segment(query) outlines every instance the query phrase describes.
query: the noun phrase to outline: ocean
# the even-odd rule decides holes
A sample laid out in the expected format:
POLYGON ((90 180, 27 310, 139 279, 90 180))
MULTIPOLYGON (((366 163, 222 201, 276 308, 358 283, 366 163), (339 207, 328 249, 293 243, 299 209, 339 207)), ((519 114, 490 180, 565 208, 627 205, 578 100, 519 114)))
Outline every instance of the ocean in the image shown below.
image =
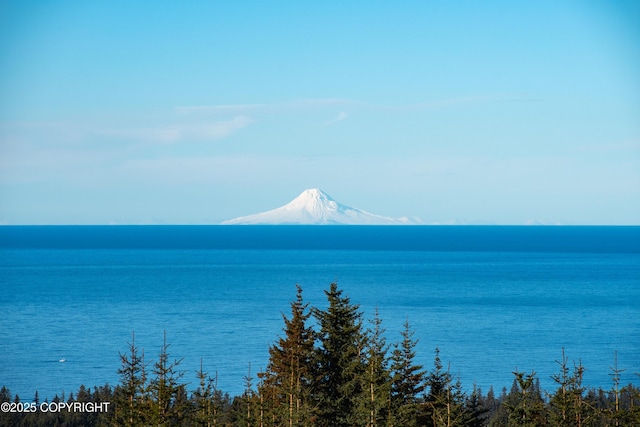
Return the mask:
POLYGON ((389 345, 399 341, 403 323, 408 320, 418 340, 416 361, 431 370, 437 346, 444 364, 468 391, 476 384, 486 393, 492 385, 496 393, 513 382, 513 370, 535 372, 545 390, 554 391, 551 375, 557 373, 563 347, 571 365, 581 363, 586 369, 584 385, 609 389, 616 356, 623 383, 640 384, 640 229, 640 227, 366 226, 2 226, 0 232, 0 383, 25 400, 31 400, 37 390, 41 399, 77 391, 81 384, 91 387, 119 382, 120 353, 126 353, 133 338, 148 362, 156 361, 166 331, 170 360, 179 360, 184 382, 195 390, 199 365, 218 379, 218 388, 232 395, 242 394, 245 376, 253 377, 267 365, 268 348, 280 335, 298 284, 302 286, 305 300, 315 307, 326 308, 325 291, 333 281, 360 307, 366 326, 378 309, 389 345))

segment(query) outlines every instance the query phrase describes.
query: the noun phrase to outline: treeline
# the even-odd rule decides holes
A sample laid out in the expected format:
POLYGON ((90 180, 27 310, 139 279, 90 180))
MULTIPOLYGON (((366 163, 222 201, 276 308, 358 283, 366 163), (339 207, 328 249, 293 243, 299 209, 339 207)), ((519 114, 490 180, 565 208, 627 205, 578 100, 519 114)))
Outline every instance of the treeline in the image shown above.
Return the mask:
POLYGON ((558 388, 551 392, 542 391, 535 372, 515 372, 511 390, 504 389, 497 396, 492 388, 485 394, 475 385, 469 393, 443 363, 436 347, 432 368, 426 369, 416 361, 414 332, 407 320, 397 343, 387 344, 382 321, 376 312, 372 320, 365 322, 362 311, 333 283, 325 293, 329 302, 326 310, 311 307, 304 300, 299 286, 288 317, 283 314, 284 334, 269 349, 269 360, 265 370, 252 377, 250 371, 244 379, 244 393, 232 397, 218 389, 216 380, 201 368, 195 375, 195 390, 188 390, 184 371, 180 370, 181 360, 171 360, 166 336, 156 362, 145 361, 144 351, 137 347, 133 336, 126 353, 121 354, 120 383, 114 387, 107 385, 90 390, 83 386, 73 395, 53 398, 50 403, 87 403, 83 411, 66 410, 40 411, 38 395, 26 405, 4 387, 0 391, 3 410, 0 414, 0 425, 5 426, 239 426, 407 427, 421 426, 640 426, 640 390, 631 384, 624 386, 620 383, 620 369, 612 368, 612 389, 588 389, 581 383, 585 369, 580 364, 571 366, 563 352, 553 379, 558 388), (108 410, 95 410, 104 408, 103 402, 109 402, 108 410))

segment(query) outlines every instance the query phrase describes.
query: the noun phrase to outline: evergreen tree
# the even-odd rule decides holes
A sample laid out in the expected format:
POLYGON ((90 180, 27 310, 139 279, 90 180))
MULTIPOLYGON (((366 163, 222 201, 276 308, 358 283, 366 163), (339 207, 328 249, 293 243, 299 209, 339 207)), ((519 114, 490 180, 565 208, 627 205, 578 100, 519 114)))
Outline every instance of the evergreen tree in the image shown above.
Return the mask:
POLYGON ((260 409, 259 400, 259 396, 253 388, 253 382, 254 378, 251 375, 251 364, 249 364, 248 373, 244 378, 244 390, 243 395, 234 399, 234 403, 236 419, 235 425, 242 427, 249 427, 258 425, 259 409, 260 409))
POLYGON ((358 420, 368 427, 373 427, 384 425, 389 413, 389 399, 391 383, 390 373, 388 368, 387 345, 383 335, 385 331, 382 327, 382 321, 376 308, 374 317, 371 321, 371 328, 366 331, 365 367, 361 381, 362 394, 358 401, 358 420))
POLYGON ((401 333, 402 341, 394 345, 391 361, 392 381, 390 395, 390 411, 389 426, 409 427, 417 425, 419 412, 419 396, 425 391, 425 373, 422 366, 415 363, 414 359, 416 355, 415 350, 418 340, 412 339, 415 332, 411 329, 408 319, 404 324, 404 328, 401 333))
POLYGON ((555 383, 558 384, 558 388, 549 401, 550 419, 554 426, 581 427, 585 426, 592 416, 589 406, 585 403, 584 396, 585 389, 582 385, 582 379, 584 372, 582 365, 575 365, 572 374, 568 365, 568 358, 565 354, 563 348, 561 361, 556 361, 560 368, 560 372, 551 376, 555 383))
MULTIPOLYGON (((87 426, 96 425, 98 420, 98 413, 93 412, 73 411, 69 411, 65 416, 65 422, 71 425, 80 425, 87 426)), ((76 394, 71 393, 66 403, 82 402, 83 403, 92 402, 93 398, 89 388, 88 389, 82 384, 76 394)))
POLYGON ((3 385, 0 389, 0 403, 6 403, 11 402, 11 393, 9 389, 5 386, 3 385))
POLYGON ((258 412, 259 410, 258 422, 260 426, 272 426, 289 425, 284 421, 286 418, 285 403, 286 397, 280 393, 276 384, 275 376, 272 372, 266 371, 257 373, 259 381, 257 388, 258 399, 259 403, 258 412))
MULTIPOLYGON (((488 414, 490 410, 489 404, 493 404, 493 402, 489 403, 487 398, 482 395, 482 390, 475 385, 474 383, 472 393, 466 398, 465 407, 468 414, 466 427, 482 427, 486 425, 488 421, 488 414)), ((492 389, 489 393, 493 394, 492 389)))
MULTIPOLYGON (((632 385, 634 384, 630 384, 623 388, 623 392, 626 396, 628 400, 628 418, 631 425, 640 425, 640 389, 632 385)), ((640 374, 635 374, 639 376, 640 374)))
POLYGON ((210 427, 216 425, 217 419, 217 412, 214 400, 215 390, 215 380, 208 375, 203 369, 203 363, 201 358, 200 365, 200 369, 196 374, 200 384, 193 394, 195 409, 194 419, 195 425, 210 427))
MULTIPOLYGON (((120 353, 119 383, 113 390, 108 384, 91 390, 84 386, 68 395, 55 396, 50 403, 114 403, 106 413, 74 411, 24 411, 19 395, 13 396, 6 387, 0 387, 0 402, 5 404, 0 415, 1 426, 171 426, 242 427, 345 426, 361 427, 463 426, 467 427, 566 426, 587 427, 640 426, 640 390, 632 384, 623 387, 616 357, 611 372, 613 383, 611 390, 587 389, 581 385, 585 368, 575 362, 572 371, 563 350, 558 373, 552 376, 558 387, 545 403, 539 381, 534 372, 527 374, 516 371, 510 394, 505 387, 497 400, 491 387, 485 398, 475 384, 470 395, 466 397, 459 382, 443 365, 437 347, 433 368, 428 375, 414 362, 416 341, 407 320, 402 331, 402 341, 395 344, 390 359, 378 310, 364 333, 359 310, 333 283, 325 293, 329 302, 327 310, 308 309, 299 286, 296 298, 291 304, 291 318, 284 317, 284 336, 269 348, 269 362, 265 371, 257 374, 259 381, 255 392, 250 364, 243 394, 231 400, 204 371, 201 362, 196 390, 190 394, 185 384, 179 383, 183 373, 177 371, 181 359, 170 363, 165 333, 158 361, 153 366, 153 378, 148 382, 143 350, 136 347, 134 334, 125 354, 120 353), (312 314, 318 321, 318 334, 306 324, 312 314)), ((41 404, 37 390, 31 403, 41 404)))
POLYGON ((282 424, 290 427, 309 425, 311 414, 310 400, 312 380, 312 363, 314 350, 315 336, 312 326, 306 326, 311 313, 302 296, 302 288, 297 284, 296 300, 291 303, 291 316, 289 320, 283 313, 283 319, 285 324, 284 331, 285 335, 274 345, 269 350, 270 358, 264 380, 265 390, 272 390, 271 394, 275 400, 272 405, 275 418, 281 420, 282 424))
POLYGON ((617 352, 614 352, 614 365, 610 368, 613 385, 606 403, 601 411, 605 418, 609 420, 612 426, 636 426, 640 425, 640 412, 638 409, 638 404, 640 400, 640 391, 631 384, 621 388, 621 374, 625 370, 618 367, 617 352))
POLYGON ((516 371, 514 374, 516 378, 514 384, 516 390, 512 390, 513 400, 507 405, 509 426, 536 427, 546 425, 545 409, 543 400, 539 390, 536 386, 536 379, 535 372, 528 374, 516 371))
POLYGON ((434 361, 434 369, 428 374, 427 383, 429 387, 429 392, 426 399, 430 417, 434 427, 444 427, 461 426, 465 425, 466 419, 464 404, 465 397, 459 380, 454 381, 454 377, 450 374, 450 369, 444 370, 439 355, 439 349, 436 347, 436 355, 434 361))
POLYGON ((495 401, 492 414, 490 418, 489 425, 491 427, 504 427, 508 426, 508 421, 509 413, 507 408, 513 405, 516 399, 517 389, 516 380, 514 379, 512 386, 511 393, 507 394, 506 386, 502 388, 500 396, 495 401))
MULTIPOLYGON (((14 413, 7 411, 0 411, 0 425, 7 426, 14 425, 18 425, 17 416, 21 414, 14 413)), ((0 390, 0 403, 12 403, 12 396, 10 391, 4 384, 0 390)))
POLYGON ((364 369, 364 349, 365 339, 362 329, 361 313, 358 305, 351 304, 350 299, 342 295, 343 291, 339 290, 336 283, 332 283, 329 290, 325 291, 329 304, 325 312, 316 308, 313 312, 318 321, 320 329, 318 337, 319 346, 316 350, 316 367, 315 379, 317 387, 314 391, 314 398, 317 405, 317 424, 324 427, 335 427, 359 425, 358 421, 353 419, 356 415, 355 401, 362 393, 361 380, 364 369))
POLYGON ((166 341, 166 330, 158 360, 153 367, 154 378, 150 382, 149 389, 151 394, 152 402, 151 414, 154 424, 161 426, 176 424, 182 417, 186 410, 183 406, 187 403, 184 397, 184 385, 178 382, 184 373, 177 369, 182 360, 181 359, 170 362, 168 350, 169 346, 166 341))
POLYGON ((181 426, 192 425, 193 417, 193 407, 186 388, 186 384, 178 384, 175 391, 171 408, 171 417, 168 425, 177 426, 181 426))
POLYGON ((565 355, 563 347, 561 361, 555 361, 560 367, 560 372, 556 374, 552 375, 552 379, 559 386, 555 393, 550 400, 550 405, 551 411, 550 418, 553 423, 559 427, 568 426, 573 426, 572 407, 573 401, 570 390, 572 380, 568 364, 568 359, 565 355))
POLYGON ((135 334, 132 332, 132 340, 129 344, 129 352, 124 354, 120 353, 121 366, 117 373, 120 375, 120 384, 116 390, 115 397, 115 418, 118 424, 124 426, 135 426, 144 425, 147 419, 147 412, 146 387, 147 383, 146 366, 144 362, 144 351, 140 352, 135 343, 135 334))
POLYGON ((490 425, 491 421, 496 414, 500 406, 500 402, 499 398, 496 398, 493 386, 490 386, 489 390, 486 395, 484 400, 485 402, 485 406, 487 410, 486 417, 487 423, 483 425, 490 425))
POLYGON ((115 402, 115 390, 108 384, 101 386, 95 386, 92 395, 92 401, 98 404, 102 404, 104 402, 109 402, 109 408, 106 412, 102 412, 98 414, 98 419, 96 423, 99 427, 100 426, 114 425, 114 408, 112 404, 115 402))

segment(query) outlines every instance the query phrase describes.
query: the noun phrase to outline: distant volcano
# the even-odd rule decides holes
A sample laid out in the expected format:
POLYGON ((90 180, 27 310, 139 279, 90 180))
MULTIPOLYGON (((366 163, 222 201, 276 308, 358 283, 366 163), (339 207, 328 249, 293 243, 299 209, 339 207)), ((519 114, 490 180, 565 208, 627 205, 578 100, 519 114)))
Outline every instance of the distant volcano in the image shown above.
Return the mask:
POLYGON ((377 215, 355 208, 337 202, 326 193, 319 189, 307 189, 289 203, 281 207, 265 212, 224 221, 222 224, 242 224, 246 225, 255 224, 298 224, 321 225, 333 224, 370 225, 401 225, 412 224, 416 223, 406 218, 398 219, 377 215))

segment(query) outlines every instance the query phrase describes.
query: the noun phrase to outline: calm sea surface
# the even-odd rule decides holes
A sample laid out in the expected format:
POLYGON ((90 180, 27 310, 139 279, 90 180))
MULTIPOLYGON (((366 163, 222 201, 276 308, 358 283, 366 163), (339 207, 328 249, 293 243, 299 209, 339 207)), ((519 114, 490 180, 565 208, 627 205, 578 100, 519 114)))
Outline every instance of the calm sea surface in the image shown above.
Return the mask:
POLYGON ((609 389, 615 351, 624 382, 639 385, 640 359, 640 227, 532 227, 174 226, 109 227, 0 227, 0 383, 27 400, 38 390, 41 398, 76 391, 81 384, 89 386, 118 383, 119 353, 125 353, 133 334, 147 361, 155 361, 166 330, 171 359, 182 359, 183 379, 194 390, 200 361, 212 377, 217 371, 219 388, 233 395, 242 393, 243 377, 265 368, 269 346, 278 338, 283 326, 281 312, 288 315, 297 284, 303 286, 305 299, 314 306, 326 307, 324 291, 333 280, 360 307, 366 320, 372 318, 377 306, 384 325, 388 344, 399 340, 403 322, 408 318, 419 340, 417 360, 431 370, 435 348, 439 346, 442 360, 469 390, 475 383, 486 392, 492 384, 497 392, 511 385, 514 370, 536 371, 544 389, 551 390, 563 346, 570 362, 581 362, 586 367, 585 384, 609 389))

